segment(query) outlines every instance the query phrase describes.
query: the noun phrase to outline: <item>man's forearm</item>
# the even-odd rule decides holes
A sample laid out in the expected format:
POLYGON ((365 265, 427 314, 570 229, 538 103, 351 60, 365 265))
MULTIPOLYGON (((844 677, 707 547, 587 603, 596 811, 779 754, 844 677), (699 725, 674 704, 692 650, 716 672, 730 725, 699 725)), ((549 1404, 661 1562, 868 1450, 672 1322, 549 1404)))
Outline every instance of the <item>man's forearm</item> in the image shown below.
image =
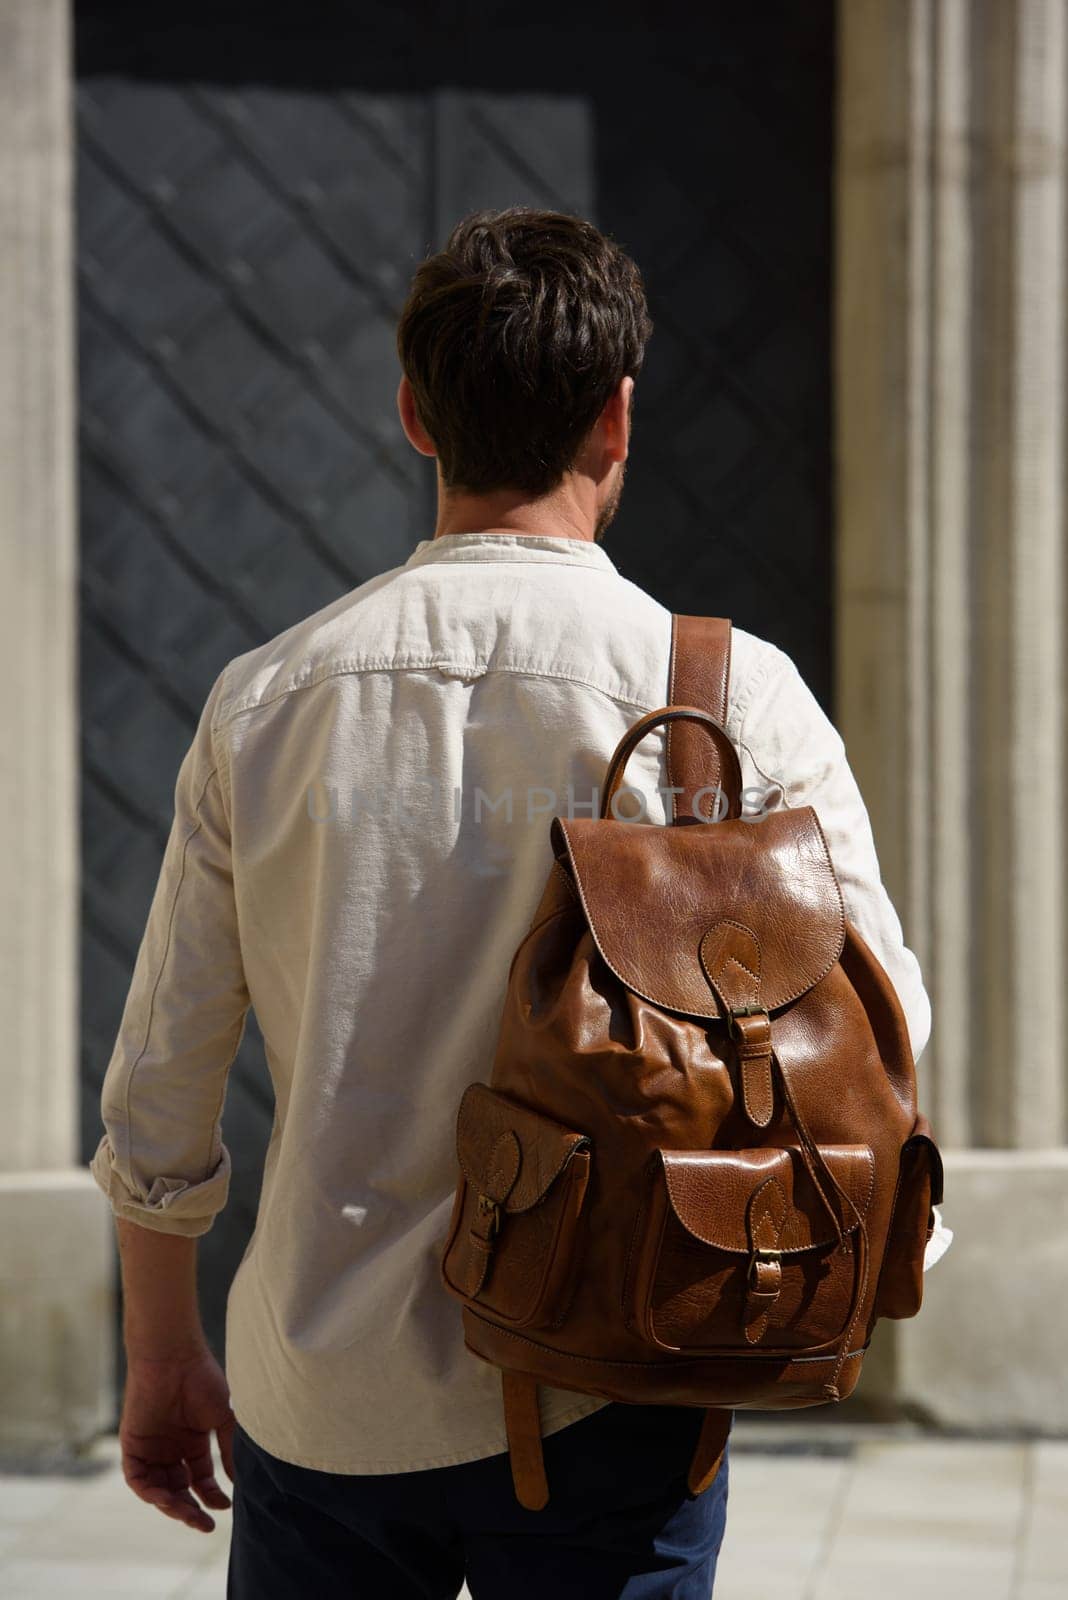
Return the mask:
POLYGON ((204 1350, 206 1342, 200 1319, 197 1291, 197 1238, 151 1230, 118 1216, 116 1223, 122 1274, 124 1338, 128 1357, 144 1359, 172 1359, 204 1350))

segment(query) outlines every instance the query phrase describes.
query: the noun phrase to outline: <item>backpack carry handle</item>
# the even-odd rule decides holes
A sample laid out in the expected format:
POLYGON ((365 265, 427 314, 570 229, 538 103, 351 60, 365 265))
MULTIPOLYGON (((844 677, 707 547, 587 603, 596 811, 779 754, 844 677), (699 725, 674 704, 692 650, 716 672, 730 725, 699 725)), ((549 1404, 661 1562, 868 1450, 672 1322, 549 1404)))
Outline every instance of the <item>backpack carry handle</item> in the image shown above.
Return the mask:
MULTIPOLYGON (((740 763, 734 744, 720 723, 706 711, 691 706, 672 706, 646 713, 630 728, 618 743, 607 768, 600 815, 601 821, 609 818, 612 801, 621 784, 627 762, 635 747, 654 727, 680 720, 694 721, 705 727, 712 739, 719 755, 719 769, 711 789, 721 785, 728 797, 728 805, 724 820, 741 815, 741 792, 742 784, 740 763)), ((713 819, 708 814, 703 819, 685 811, 676 822, 696 822, 713 819)), ((710 813, 716 796, 711 792, 702 803, 710 813)), ((673 808, 669 802, 667 809, 670 817, 673 808)))

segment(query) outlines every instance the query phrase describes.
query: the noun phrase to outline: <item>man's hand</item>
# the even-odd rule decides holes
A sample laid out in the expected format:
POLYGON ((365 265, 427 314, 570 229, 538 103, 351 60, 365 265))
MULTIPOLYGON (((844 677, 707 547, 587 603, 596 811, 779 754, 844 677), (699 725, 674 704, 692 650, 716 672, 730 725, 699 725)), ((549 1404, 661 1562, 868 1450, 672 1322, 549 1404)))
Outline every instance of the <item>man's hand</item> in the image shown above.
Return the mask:
POLYGON ((167 1515, 199 1531, 211 1532, 216 1524, 198 1502, 217 1510, 227 1509, 232 1502, 215 1478, 211 1436, 215 1430, 223 1465, 232 1484, 234 1480, 232 1445, 234 1422, 225 1372, 206 1345, 197 1352, 159 1357, 128 1356, 127 1379, 119 1431, 124 1479, 135 1494, 167 1515))

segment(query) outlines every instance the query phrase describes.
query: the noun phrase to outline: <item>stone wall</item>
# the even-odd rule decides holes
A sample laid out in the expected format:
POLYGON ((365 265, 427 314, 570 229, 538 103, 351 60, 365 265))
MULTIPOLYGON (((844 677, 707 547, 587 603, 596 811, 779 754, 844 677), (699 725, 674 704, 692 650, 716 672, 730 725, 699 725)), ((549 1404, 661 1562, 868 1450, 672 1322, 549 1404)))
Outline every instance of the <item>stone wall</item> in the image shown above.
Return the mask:
POLYGON ((77 555, 74 482, 74 392, 69 24, 66 0, 6 0, 0 11, 0 500, 0 673, 5 689, 0 793, 6 836, 0 856, 0 1094, 0 1453, 22 1457, 89 1439, 113 1413, 113 1224, 89 1171, 78 1162, 77 940, 78 930, 77 555))
POLYGON ((922 1103, 947 1154, 945 1218, 957 1241, 930 1276, 920 1317, 877 1330, 879 1357, 857 1395, 894 1400, 948 1425, 1068 1430, 1068 1377, 1056 1332, 1068 1311, 1068 1167, 1065 882, 1065 224, 1068 73, 1065 0, 850 0, 840 6, 837 178, 836 449, 838 480, 837 719, 870 810, 887 882, 931 991, 935 1030, 919 1065, 922 1103))

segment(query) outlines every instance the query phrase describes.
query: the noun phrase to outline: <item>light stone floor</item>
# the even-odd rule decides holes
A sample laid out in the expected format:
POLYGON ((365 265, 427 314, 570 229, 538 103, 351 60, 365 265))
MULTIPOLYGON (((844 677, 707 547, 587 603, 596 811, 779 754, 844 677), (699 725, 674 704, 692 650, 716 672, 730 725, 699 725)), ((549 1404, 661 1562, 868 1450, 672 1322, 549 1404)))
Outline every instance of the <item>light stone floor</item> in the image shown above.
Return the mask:
MULTIPOLYGON (((910 1430, 738 1417, 732 1447, 728 1526, 716 1586, 716 1600, 1036 1600, 1068 1600, 1068 1440, 1016 1442, 933 1437, 910 1430)), ((224 1600, 229 1513, 216 1513, 216 1532, 197 1535, 135 1500, 122 1482, 115 1437, 104 1437, 68 1472, 0 1472, 0 1597, 9 1600, 224 1600)))

